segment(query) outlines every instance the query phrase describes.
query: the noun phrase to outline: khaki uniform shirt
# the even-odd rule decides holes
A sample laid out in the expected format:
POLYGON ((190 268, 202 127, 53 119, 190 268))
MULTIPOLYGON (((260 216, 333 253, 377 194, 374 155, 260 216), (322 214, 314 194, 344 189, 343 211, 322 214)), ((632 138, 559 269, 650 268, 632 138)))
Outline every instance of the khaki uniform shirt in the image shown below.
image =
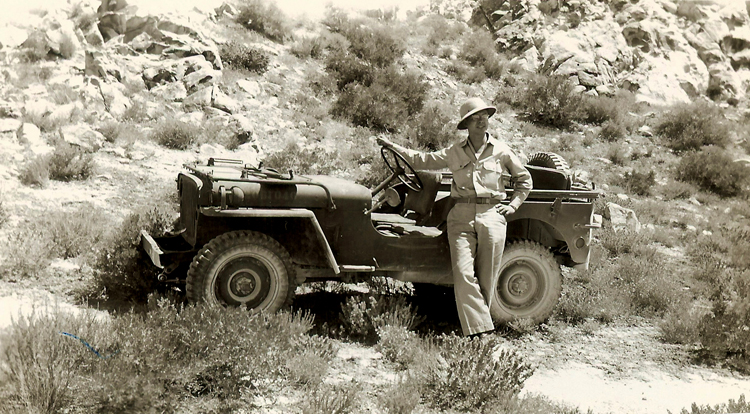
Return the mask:
POLYGON ((406 158, 416 170, 438 170, 448 168, 453 174, 453 180, 451 188, 451 196, 455 198, 484 197, 503 200, 507 197, 503 175, 515 178, 514 195, 510 203, 517 210, 526 198, 533 185, 531 175, 508 145, 487 134, 487 143, 482 153, 477 156, 467 137, 461 141, 445 149, 434 152, 422 152, 408 149, 398 145, 394 145, 395 149, 406 158))

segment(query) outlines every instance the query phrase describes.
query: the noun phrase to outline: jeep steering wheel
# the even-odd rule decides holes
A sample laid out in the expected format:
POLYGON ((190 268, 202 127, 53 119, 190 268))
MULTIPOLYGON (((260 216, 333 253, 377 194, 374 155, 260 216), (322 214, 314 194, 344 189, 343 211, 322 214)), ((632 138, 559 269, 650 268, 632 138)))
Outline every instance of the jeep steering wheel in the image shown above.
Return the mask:
POLYGON ((392 172, 392 174, 386 182, 390 182, 393 178, 397 178, 410 189, 416 192, 422 191, 423 187, 424 187, 421 180, 412 166, 408 163, 404 157, 391 148, 385 146, 381 148, 381 155, 386 165, 392 172), (389 162, 389 154, 392 159, 389 162))

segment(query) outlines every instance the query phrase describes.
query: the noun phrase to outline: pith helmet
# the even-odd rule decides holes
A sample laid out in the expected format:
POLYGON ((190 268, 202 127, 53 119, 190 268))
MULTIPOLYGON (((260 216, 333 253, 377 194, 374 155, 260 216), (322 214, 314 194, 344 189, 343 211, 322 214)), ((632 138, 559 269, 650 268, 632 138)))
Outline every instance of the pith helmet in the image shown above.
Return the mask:
POLYGON ((465 103, 461 105, 460 109, 460 113, 461 119, 458 123, 458 129, 463 130, 467 129, 466 122, 470 116, 474 114, 483 110, 487 110, 489 117, 493 116, 496 111, 496 107, 488 105, 480 98, 469 98, 465 103))

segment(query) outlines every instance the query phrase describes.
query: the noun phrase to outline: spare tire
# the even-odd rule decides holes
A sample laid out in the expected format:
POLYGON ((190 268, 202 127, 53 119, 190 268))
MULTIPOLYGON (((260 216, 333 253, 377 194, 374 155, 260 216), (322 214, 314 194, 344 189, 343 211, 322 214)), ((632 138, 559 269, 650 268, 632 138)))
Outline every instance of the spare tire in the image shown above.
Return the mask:
POLYGON ((531 155, 527 164, 531 166, 536 166, 554 169, 566 172, 569 172, 570 168, 568 164, 565 159, 561 156, 555 153, 549 152, 539 152, 531 155))

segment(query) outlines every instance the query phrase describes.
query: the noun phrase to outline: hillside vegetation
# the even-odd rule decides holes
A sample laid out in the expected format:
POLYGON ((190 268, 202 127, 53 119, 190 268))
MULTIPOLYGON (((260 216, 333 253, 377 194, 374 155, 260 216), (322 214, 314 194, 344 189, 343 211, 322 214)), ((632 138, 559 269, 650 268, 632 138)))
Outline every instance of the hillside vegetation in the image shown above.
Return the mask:
MULTIPOLYGON (((648 104, 634 91, 612 87, 610 93, 586 93, 559 71, 567 57, 554 55, 532 70, 518 59, 522 52, 498 40, 481 19, 462 20, 460 11, 441 4, 398 20, 395 10, 374 10, 357 15, 330 7, 322 21, 292 21, 268 1, 246 0, 201 16, 200 27, 165 17, 142 24, 136 32, 118 33, 108 19, 118 18, 118 9, 106 15, 81 2, 61 12, 37 11, 40 26, 18 47, 0 49, 4 82, 0 87, 0 261, 0 280, 11 286, 39 286, 86 303, 120 310, 102 318, 90 311, 74 316, 55 310, 17 319, 2 338, 0 398, 9 412, 248 412, 268 406, 283 406, 287 412, 486 412, 499 413, 580 412, 536 396, 518 396, 533 367, 501 340, 536 332, 553 337, 561 327, 643 323, 658 327, 662 341, 690 350, 698 363, 718 364, 750 374, 750 167, 748 163, 750 117, 744 97, 704 91, 689 102, 665 106, 648 104), (217 155, 303 174, 331 174, 372 187, 387 174, 372 136, 380 134, 415 149, 437 150, 461 138, 455 126, 461 101, 479 95, 499 108, 489 127, 524 157, 539 151, 557 152, 569 162, 578 180, 595 183, 607 195, 597 202, 596 212, 607 216, 612 202, 633 211, 640 223, 620 228, 607 220, 597 234, 589 271, 566 270, 561 300, 549 322, 538 327, 520 319, 483 341, 460 338, 457 316, 414 295, 412 286, 378 278, 362 286, 328 283, 302 287, 291 311, 269 316, 187 305, 181 292, 164 292, 138 250, 140 229, 156 234, 171 230, 178 211, 174 178, 182 163, 217 155), (375 347, 398 374, 375 391, 355 382, 325 380, 340 341, 375 347), (73 333, 96 349, 95 353, 61 332, 73 333)), ((591 1, 592 7, 621 7, 620 1, 591 1)), ((748 410, 744 397, 731 406, 748 410)), ((723 412, 727 407, 705 407, 705 412, 723 412)))

